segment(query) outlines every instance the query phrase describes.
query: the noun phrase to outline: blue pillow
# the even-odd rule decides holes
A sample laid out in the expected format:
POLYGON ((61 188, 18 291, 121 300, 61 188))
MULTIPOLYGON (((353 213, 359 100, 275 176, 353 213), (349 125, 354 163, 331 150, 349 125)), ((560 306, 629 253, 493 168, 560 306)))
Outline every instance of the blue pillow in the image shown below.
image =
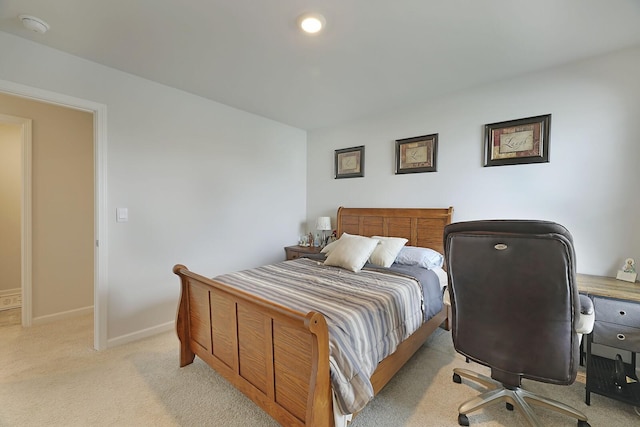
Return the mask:
POLYGON ((405 265, 417 265, 424 268, 431 269, 438 267, 442 267, 444 262, 444 258, 442 254, 432 249, 412 246, 404 246, 400 251, 395 259, 395 263, 405 265))

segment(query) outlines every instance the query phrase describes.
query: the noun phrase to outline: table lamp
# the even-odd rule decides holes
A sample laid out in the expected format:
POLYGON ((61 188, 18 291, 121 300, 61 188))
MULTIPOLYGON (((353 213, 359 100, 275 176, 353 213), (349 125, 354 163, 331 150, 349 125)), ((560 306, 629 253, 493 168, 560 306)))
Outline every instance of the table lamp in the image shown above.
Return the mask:
POLYGON ((323 216, 325 217, 318 217, 317 220, 316 225, 316 229, 322 231, 322 237, 321 246, 325 246, 326 242, 326 232, 327 230, 331 230, 331 221, 330 217, 329 217, 323 216))

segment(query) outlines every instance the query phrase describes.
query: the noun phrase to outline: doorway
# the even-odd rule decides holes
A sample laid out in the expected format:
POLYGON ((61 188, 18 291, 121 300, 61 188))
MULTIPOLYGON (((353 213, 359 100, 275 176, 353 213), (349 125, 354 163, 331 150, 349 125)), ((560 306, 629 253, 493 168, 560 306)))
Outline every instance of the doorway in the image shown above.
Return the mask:
MULTIPOLYGON (((6 94, 92 113, 93 117, 93 185, 94 189, 93 206, 93 237, 92 241, 93 251, 93 287, 94 349, 101 350, 107 348, 107 299, 108 291, 106 265, 107 230, 105 209, 106 205, 106 106, 89 101, 22 85, 11 82, 0 80, 0 92, 6 94)), ((23 317, 27 315, 24 312, 33 296, 25 293, 23 300, 23 317), (25 301, 28 297, 29 301, 25 301)), ((32 319, 29 315, 22 324, 30 325, 32 319)), ((31 263, 31 253, 26 257, 31 263)))
POLYGON ((31 145, 31 120, 23 118, 0 114, 0 198, 1 202, 0 215, 0 266, 3 276, 0 282, 0 326, 24 324, 22 302, 25 288, 30 286, 30 282, 24 287, 24 279, 29 279, 28 272, 28 265, 23 261, 30 258, 24 254, 30 251, 29 243, 24 244, 25 237, 30 235, 30 223, 26 225, 22 218, 29 215, 25 211, 31 206, 22 202, 30 198, 30 183, 24 172, 25 166, 22 159, 25 153, 29 153, 31 145))

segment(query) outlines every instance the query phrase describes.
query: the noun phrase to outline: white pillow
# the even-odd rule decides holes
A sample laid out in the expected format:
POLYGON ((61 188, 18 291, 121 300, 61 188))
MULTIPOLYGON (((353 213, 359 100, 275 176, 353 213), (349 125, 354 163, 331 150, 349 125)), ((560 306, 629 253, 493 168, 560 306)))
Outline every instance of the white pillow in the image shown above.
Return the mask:
POLYGON ((362 236, 354 235, 343 233, 335 246, 331 249, 329 254, 324 262, 325 265, 341 267, 354 272, 360 271, 369 258, 371 254, 379 243, 379 240, 362 236))
POLYGON ((405 246, 399 251, 394 263, 408 265, 417 265, 424 268, 431 269, 438 267, 442 267, 444 262, 444 258, 442 254, 432 249, 412 246, 405 246))
POLYGON ((336 240, 326 245, 321 251, 321 253, 327 254, 327 255, 333 250, 339 241, 340 240, 336 240))
POLYGON ((409 240, 405 238, 392 237, 372 236, 372 238, 380 240, 380 244, 375 248, 369 259, 372 264, 383 267, 390 267, 403 247, 409 240))

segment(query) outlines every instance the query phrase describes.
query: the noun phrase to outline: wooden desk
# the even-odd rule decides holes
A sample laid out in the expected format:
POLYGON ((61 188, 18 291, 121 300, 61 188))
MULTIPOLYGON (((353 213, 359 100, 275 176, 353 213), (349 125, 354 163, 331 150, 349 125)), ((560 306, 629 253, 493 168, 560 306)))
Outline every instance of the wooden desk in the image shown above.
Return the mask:
POLYGON ((593 332, 587 336, 587 374, 585 403, 590 406, 590 394, 594 393, 628 403, 636 406, 640 404, 640 384, 636 375, 636 353, 640 351, 640 284, 622 281, 608 277, 585 275, 578 274, 576 278, 580 293, 586 294, 594 301, 595 321, 593 332), (621 366, 627 377, 637 380, 623 387, 618 387, 614 381, 614 375, 616 368, 614 360, 591 354, 592 343, 631 352, 631 363, 625 363, 621 366))
POLYGON ((577 274, 577 281, 579 292, 589 295, 600 296, 621 299, 640 303, 640 282, 633 283, 618 280, 612 277, 597 276, 581 274, 577 274))

